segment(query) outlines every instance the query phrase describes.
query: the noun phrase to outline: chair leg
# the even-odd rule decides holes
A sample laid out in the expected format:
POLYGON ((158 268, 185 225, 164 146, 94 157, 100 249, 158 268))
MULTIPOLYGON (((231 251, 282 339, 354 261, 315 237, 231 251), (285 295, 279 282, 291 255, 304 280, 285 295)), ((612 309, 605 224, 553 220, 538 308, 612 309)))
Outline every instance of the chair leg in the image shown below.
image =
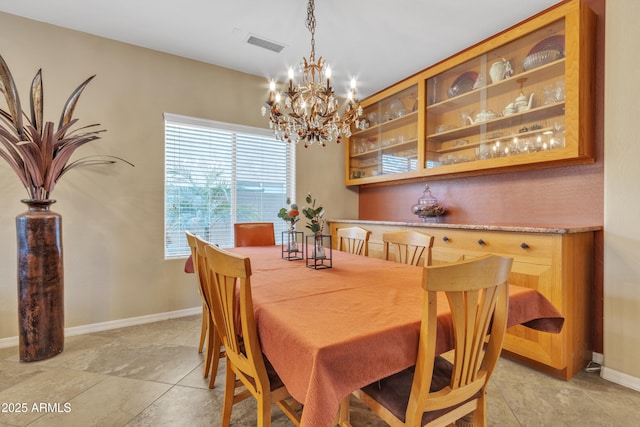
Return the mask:
POLYGON ((202 312, 201 331, 200 340, 198 350, 199 353, 202 353, 203 351, 204 344, 206 335, 207 335, 207 326, 209 322, 209 318, 208 311, 206 305, 203 304, 202 312))
POLYGON ((236 388, 235 374, 232 369, 229 362, 228 357, 226 361, 227 364, 226 369, 224 398, 223 402, 222 419, 221 427, 229 427, 230 423, 232 408, 234 402, 235 386, 236 388))
POLYGON ((272 406, 270 401, 266 401, 265 396, 261 394, 260 398, 257 398, 257 427, 271 427, 271 408, 272 406))
POLYGON ((454 425, 456 427, 478 427, 481 425, 476 425, 473 420, 473 416, 472 414, 468 414, 463 417, 457 420, 456 421, 454 425))
POLYGON ((472 418, 472 422, 474 427, 483 427, 487 425, 486 410, 487 410, 486 405, 486 388, 480 398, 479 398, 476 410, 471 414, 472 418))
POLYGON ((212 341, 210 345, 212 357, 210 363, 210 375, 209 388, 213 389, 217 373, 220 358, 223 357, 220 350, 222 344, 220 336, 217 332, 213 323, 212 322, 209 326, 210 333, 213 337, 212 341))
POLYGON ((483 391, 483 396, 477 399, 476 405, 476 409, 462 417, 455 422, 455 427, 484 427, 487 425, 486 420, 486 391, 483 391))
POLYGON ((341 401, 338 414, 338 418, 337 425, 341 427, 347 427, 351 426, 350 421, 350 394, 341 401))
MULTIPOLYGON (((206 378, 211 372, 211 366, 214 359, 217 359, 219 352, 219 345, 217 349, 214 344, 217 335, 212 321, 209 315, 208 317, 207 326, 208 333, 206 350, 206 354, 204 366, 204 370, 203 377, 206 378)), ((215 370, 212 375, 215 377, 215 370)), ((216 364, 216 370, 217 368, 217 362, 216 364)))

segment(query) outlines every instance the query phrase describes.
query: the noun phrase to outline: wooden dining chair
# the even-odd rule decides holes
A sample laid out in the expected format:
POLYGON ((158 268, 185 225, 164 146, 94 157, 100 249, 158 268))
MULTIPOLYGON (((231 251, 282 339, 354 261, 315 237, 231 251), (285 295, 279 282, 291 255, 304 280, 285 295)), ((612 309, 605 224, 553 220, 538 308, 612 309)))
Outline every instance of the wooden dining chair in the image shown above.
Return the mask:
MULTIPOLYGON (((210 319, 208 307, 203 294, 202 283, 196 269, 197 257, 197 249, 196 236, 188 231, 185 231, 186 239, 191 251, 191 257, 189 258, 198 283, 198 289, 202 304, 202 318, 200 339, 198 348, 198 352, 202 353, 208 330, 208 326, 210 319)), ((208 366, 205 365, 205 378, 208 374, 208 366)))
POLYGON ((425 293, 416 365, 358 390, 354 394, 391 426, 442 426, 449 425, 462 418, 474 426, 486 426, 486 392, 487 384, 500 355, 506 328, 508 301, 508 279, 513 259, 494 255, 486 255, 478 258, 440 266, 425 267, 423 275, 423 286, 425 293), (438 329, 438 301, 441 297, 447 299, 451 308, 454 348, 452 363, 436 354, 436 336, 438 329))
POLYGON ((338 245, 338 250, 358 255, 368 256, 368 242, 372 232, 360 227, 346 227, 337 229, 338 245))
POLYGON ((207 243, 188 231, 186 231, 186 238, 192 254, 193 269, 198 283, 198 288, 202 303, 202 319, 200 339, 198 350, 201 354, 206 339, 207 341, 203 374, 206 379, 210 374, 209 389, 214 387, 219 360, 220 358, 224 357, 224 353, 220 352, 221 344, 220 338, 213 324, 213 319, 211 315, 208 300, 205 295, 207 291, 205 284, 204 277, 205 271, 201 268, 204 263, 204 247, 207 243))
POLYGON ((430 266, 432 261, 432 249, 434 240, 433 236, 420 232, 409 230, 404 231, 383 232, 384 255, 384 259, 390 260, 392 252, 395 254, 395 260, 405 264, 416 265, 420 265, 421 260, 423 260, 422 265, 426 266, 430 266))
POLYGON ((249 222, 245 223, 234 223, 234 247, 253 246, 270 246, 275 245, 275 239, 274 224, 271 222, 249 222))
POLYGON ((294 408, 297 404, 290 395, 270 363, 263 354, 258 336, 251 293, 251 264, 249 258, 236 255, 214 246, 208 244, 205 249, 206 267, 206 284, 214 318, 224 346, 226 355, 226 375, 221 427, 229 426, 233 405, 253 396, 257 401, 258 425, 268 427, 271 423, 271 406, 275 403, 297 427, 300 423, 300 417, 294 408), (241 390, 236 394, 237 380, 241 383, 241 390))

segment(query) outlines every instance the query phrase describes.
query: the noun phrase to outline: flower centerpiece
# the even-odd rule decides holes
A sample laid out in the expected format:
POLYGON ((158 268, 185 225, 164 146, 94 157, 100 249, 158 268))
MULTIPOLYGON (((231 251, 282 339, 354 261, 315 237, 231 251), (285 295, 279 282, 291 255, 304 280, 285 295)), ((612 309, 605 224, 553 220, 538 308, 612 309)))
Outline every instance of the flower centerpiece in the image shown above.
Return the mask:
POLYGON ((310 229, 314 236, 314 248, 313 257, 316 259, 320 259, 325 258, 324 248, 322 244, 322 233, 324 226, 324 208, 321 206, 316 207, 316 200, 308 193, 305 200, 309 206, 305 207, 302 211, 305 217, 309 220, 307 223, 306 228, 310 229))
POLYGON ((291 253, 295 253, 299 252, 295 230, 296 224, 299 220, 299 212, 297 204, 291 202, 290 198, 288 196, 286 203, 289 207, 289 209, 283 207, 278 212, 277 216, 286 222, 288 227, 288 231, 283 232, 283 241, 285 237, 286 232, 286 247, 284 240, 283 243, 283 257, 287 259, 300 259, 294 256, 292 257, 291 253))
POLYGON ((295 230, 295 225, 299 220, 299 212, 297 204, 293 203, 292 205, 290 198, 287 198, 286 202, 290 209, 285 208, 281 208, 277 215, 281 219, 288 223, 289 230, 295 230))
POLYGON ((324 210, 322 206, 318 206, 316 209, 316 202, 315 198, 312 198, 311 193, 308 193, 306 197, 306 203, 311 205, 303 208, 303 213, 307 219, 310 219, 305 227, 309 229, 316 235, 321 235, 323 230, 324 224, 324 210))

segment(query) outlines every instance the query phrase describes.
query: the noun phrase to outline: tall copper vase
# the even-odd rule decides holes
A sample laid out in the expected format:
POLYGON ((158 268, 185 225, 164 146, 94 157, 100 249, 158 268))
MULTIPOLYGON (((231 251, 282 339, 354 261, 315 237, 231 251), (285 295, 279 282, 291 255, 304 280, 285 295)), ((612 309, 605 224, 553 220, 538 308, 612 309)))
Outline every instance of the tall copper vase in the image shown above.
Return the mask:
POLYGON ((48 209, 56 200, 20 200, 28 206, 28 210, 16 217, 16 223, 18 250, 18 304, 19 326, 19 345, 20 361, 25 362, 37 361, 50 358, 62 352, 64 344, 64 307, 63 262, 61 216, 48 209))

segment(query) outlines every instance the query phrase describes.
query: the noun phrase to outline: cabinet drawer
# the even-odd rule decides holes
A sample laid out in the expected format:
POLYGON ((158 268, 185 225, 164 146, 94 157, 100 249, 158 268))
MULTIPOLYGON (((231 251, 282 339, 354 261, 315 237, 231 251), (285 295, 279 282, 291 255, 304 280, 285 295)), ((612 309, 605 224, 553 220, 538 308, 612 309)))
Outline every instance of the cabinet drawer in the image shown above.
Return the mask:
POLYGON ((533 262, 549 263, 552 257, 554 240, 552 235, 517 233, 508 233, 485 231, 440 230, 434 241, 434 248, 450 251, 458 251, 472 255, 478 255, 484 253, 491 253, 504 255, 533 262))

